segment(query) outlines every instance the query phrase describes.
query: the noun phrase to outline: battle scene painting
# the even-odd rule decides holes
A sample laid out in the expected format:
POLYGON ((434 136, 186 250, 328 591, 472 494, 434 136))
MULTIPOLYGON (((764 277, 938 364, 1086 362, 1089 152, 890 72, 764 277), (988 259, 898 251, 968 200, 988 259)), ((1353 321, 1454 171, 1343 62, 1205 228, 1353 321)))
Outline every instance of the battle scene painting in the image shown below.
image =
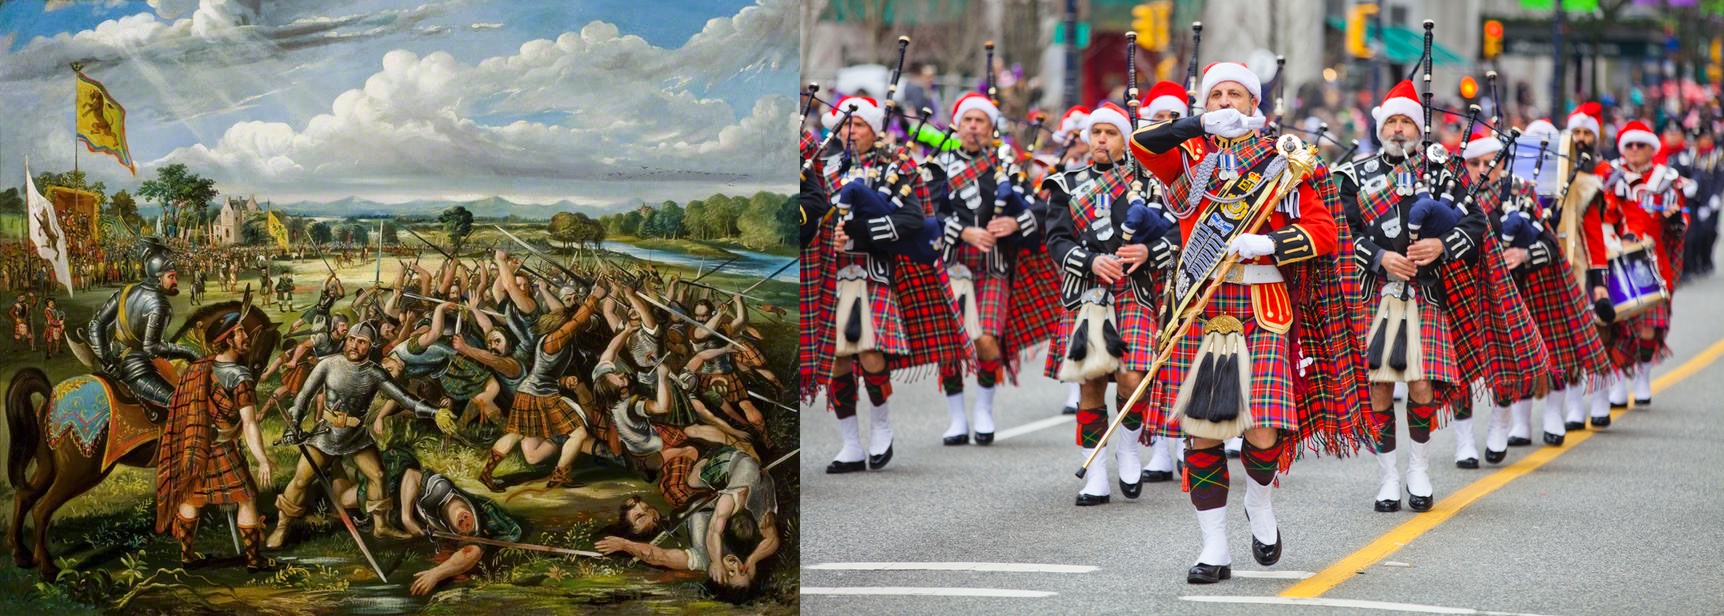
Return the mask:
POLYGON ((8 557, 0 558, 0 614, 791 613, 798 611, 796 350, 786 343, 799 329, 792 170, 797 63, 794 1, 707 0, 677 3, 441 0, 0 0, 0 403, 6 474, 0 488, 8 557))

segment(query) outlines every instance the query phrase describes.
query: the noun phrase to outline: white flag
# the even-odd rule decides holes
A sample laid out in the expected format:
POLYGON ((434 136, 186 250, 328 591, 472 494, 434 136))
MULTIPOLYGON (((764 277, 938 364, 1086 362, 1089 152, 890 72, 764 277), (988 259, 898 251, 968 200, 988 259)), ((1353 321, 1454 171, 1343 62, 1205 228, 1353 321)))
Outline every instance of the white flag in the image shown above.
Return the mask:
POLYGON ((65 238, 58 223, 55 210, 51 202, 40 194, 35 186, 26 159, 25 164, 26 186, 26 196, 29 235, 37 250, 38 256, 49 262, 54 268, 56 279, 66 286, 70 297, 73 293, 65 238))

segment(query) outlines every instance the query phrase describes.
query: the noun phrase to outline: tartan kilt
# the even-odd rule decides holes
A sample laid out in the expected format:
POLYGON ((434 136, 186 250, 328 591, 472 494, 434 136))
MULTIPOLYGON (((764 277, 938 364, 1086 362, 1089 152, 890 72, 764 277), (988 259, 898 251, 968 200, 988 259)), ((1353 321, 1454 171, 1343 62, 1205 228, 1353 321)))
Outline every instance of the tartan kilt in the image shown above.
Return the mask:
POLYGON ((706 373, 695 375, 699 389, 698 393, 705 397, 735 404, 748 400, 746 392, 740 379, 733 373, 706 373))
MULTIPOLYGON (((1126 278, 1121 278, 1110 287, 1115 311, 1115 322, 1126 345, 1126 354, 1121 360, 1121 369, 1129 371, 1147 372, 1154 359, 1154 343, 1158 326, 1154 308, 1137 301, 1129 286, 1126 278)), ((1077 311, 1066 310, 1062 319, 1055 326, 1044 365, 1044 375, 1058 381, 1058 372, 1064 357, 1077 315, 1077 311)), ((1105 352, 1097 348, 1090 352, 1105 352)))
MULTIPOLYGON (((1004 276, 987 271, 985 253, 966 245, 957 250, 957 261, 969 269, 975 289, 975 300, 981 335, 990 335, 998 338, 1003 335, 1008 318, 1010 280, 1004 276)), ((954 288, 954 306, 957 307, 954 288)))
MULTIPOLYGON (((876 350, 889 355, 910 355, 909 343, 898 302, 890 286, 867 280, 867 294, 871 307, 876 350)), ((843 327, 836 324, 829 324, 834 336, 842 335, 843 327)), ((836 338, 827 344, 836 345, 836 338)), ((835 308, 831 314, 837 315, 835 308)))
POLYGON ((1574 383, 1588 374, 1602 374, 1610 371, 1609 358, 1593 324, 1592 310, 1567 267, 1554 265, 1531 270, 1518 284, 1525 304, 1543 339, 1550 357, 1550 374, 1553 388, 1562 383, 1574 383))
POLYGON ((518 391, 514 395, 505 428, 506 432, 520 434, 527 437, 549 438, 572 433, 578 425, 571 408, 557 395, 545 396, 533 395, 518 391))
POLYGON ((1658 348, 1654 356, 1654 362, 1661 362, 1671 356, 1671 351, 1666 341, 1667 334, 1671 323, 1671 301, 1666 301, 1625 321, 1610 325, 1610 360, 1617 369, 1629 369, 1639 364, 1640 328, 1649 327, 1655 330, 1654 337, 1658 348))
POLYGON ((194 506, 234 504, 251 501, 255 497, 257 490, 253 479, 238 446, 239 440, 222 443, 212 443, 208 452, 209 458, 205 463, 203 475, 197 480, 188 499, 194 506))
MULTIPOLYGON (((1421 364, 1426 380, 1434 384, 1441 383, 1457 385, 1463 382, 1456 358, 1448 313, 1449 308, 1440 306, 1434 294, 1427 293, 1422 288, 1418 290, 1420 305, 1419 316, 1422 360, 1421 364)), ((1377 301, 1365 303, 1369 310, 1376 311, 1377 301)), ((1378 299, 1383 285, 1379 284, 1379 294, 1371 296, 1378 299)), ((1370 317, 1373 321, 1377 315, 1373 312, 1370 317)), ((1365 340, 1367 348, 1371 341, 1365 340)))
POLYGON ((1296 372, 1291 353, 1289 333, 1276 333, 1260 327, 1252 312, 1250 285, 1223 282, 1204 309, 1202 317, 1192 324, 1178 341, 1153 386, 1146 425, 1158 426, 1158 435, 1170 437, 1182 436, 1177 417, 1171 413, 1180 388, 1193 371, 1191 367, 1203 338, 1203 328, 1208 319, 1223 315, 1233 315, 1242 322, 1252 364, 1251 396, 1247 401, 1252 417, 1250 427, 1263 427, 1292 431, 1298 429, 1304 417, 1295 400, 1294 380, 1296 372))
POLYGON ((1020 250, 1015 264, 1009 292, 1009 305, 1006 329, 1001 338, 1001 349, 1008 379, 1015 385, 1024 356, 1032 354, 1041 343, 1057 336, 1068 314, 1059 301, 1058 293, 1062 276, 1041 245, 1020 250))

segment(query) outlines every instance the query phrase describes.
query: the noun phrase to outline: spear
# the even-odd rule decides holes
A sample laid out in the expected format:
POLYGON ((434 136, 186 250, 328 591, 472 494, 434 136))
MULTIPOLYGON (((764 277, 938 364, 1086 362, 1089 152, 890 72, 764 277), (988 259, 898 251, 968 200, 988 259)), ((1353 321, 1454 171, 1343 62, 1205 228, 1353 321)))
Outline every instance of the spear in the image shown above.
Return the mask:
POLYGON ((775 277, 786 270, 791 266, 796 265, 800 259, 793 259, 788 261, 775 270, 770 274, 741 291, 743 293, 749 292, 775 277))
POLYGON ((431 539, 440 539, 453 541, 461 543, 471 543, 561 555, 597 558, 604 558, 603 554, 596 552, 540 545, 505 541, 474 536, 462 535, 438 530, 427 526, 427 537, 431 539))

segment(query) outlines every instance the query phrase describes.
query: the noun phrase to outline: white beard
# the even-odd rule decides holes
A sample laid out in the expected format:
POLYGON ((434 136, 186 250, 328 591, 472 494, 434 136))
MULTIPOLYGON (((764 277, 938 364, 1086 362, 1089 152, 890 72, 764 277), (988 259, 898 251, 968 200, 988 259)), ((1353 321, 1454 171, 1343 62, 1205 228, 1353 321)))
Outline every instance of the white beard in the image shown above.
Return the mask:
POLYGON ((1406 157, 1410 151, 1415 150, 1417 146, 1411 139, 1402 144, 1378 135, 1383 144, 1383 148, 1385 153, 1393 157, 1402 158, 1406 157))

